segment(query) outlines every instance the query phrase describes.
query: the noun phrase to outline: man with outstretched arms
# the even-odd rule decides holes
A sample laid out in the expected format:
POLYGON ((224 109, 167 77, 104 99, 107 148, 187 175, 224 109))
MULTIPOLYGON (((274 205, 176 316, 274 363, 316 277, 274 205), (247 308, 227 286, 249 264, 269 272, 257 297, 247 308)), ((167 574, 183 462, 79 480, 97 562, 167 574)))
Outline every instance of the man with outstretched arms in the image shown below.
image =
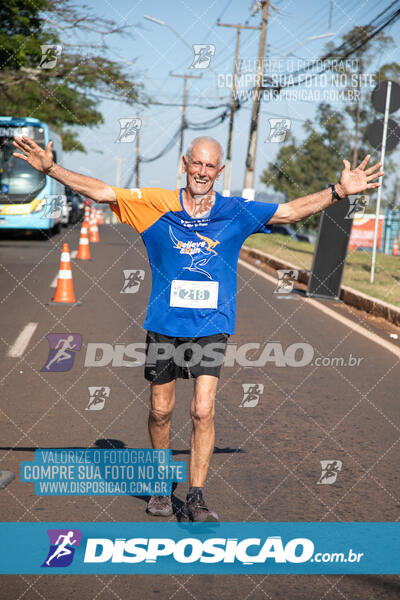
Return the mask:
MULTIPOLYGON (((182 517, 194 521, 218 520, 217 514, 208 509, 203 496, 203 490, 214 447, 214 401, 227 341, 235 328, 237 263, 241 246, 247 237, 258 232, 269 233, 271 224, 293 223, 319 212, 346 196, 379 187, 380 183, 374 181, 383 174, 378 163, 367 169, 370 156, 366 156, 356 169, 350 171, 350 163, 345 159, 340 182, 321 191, 280 205, 251 201, 238 197, 223 197, 212 189, 223 170, 223 150, 218 141, 209 137, 199 137, 192 141, 183 159, 183 170, 186 175, 186 187, 172 191, 156 188, 124 189, 113 187, 99 180, 69 171, 54 162, 50 142, 45 150, 27 137, 16 138, 15 145, 20 152, 14 154, 36 169, 49 175, 75 191, 100 203, 108 203, 120 222, 129 224, 140 233, 147 250, 152 270, 152 290, 144 327, 147 331, 145 377, 152 384, 148 425, 153 449, 169 448, 171 418, 174 407, 176 378, 193 378, 195 384, 190 409, 192 424, 189 491, 182 512, 182 517)), ((173 514, 171 496, 152 496, 146 509, 151 515, 166 516, 173 514)))

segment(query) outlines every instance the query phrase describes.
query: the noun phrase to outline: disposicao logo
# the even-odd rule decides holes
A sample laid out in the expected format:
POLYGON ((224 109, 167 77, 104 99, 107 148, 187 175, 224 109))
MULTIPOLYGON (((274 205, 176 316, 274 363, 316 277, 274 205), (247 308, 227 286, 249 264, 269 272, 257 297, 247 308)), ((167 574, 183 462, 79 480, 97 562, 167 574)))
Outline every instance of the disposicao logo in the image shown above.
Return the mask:
POLYGON ((49 355, 45 365, 41 370, 43 372, 64 372, 70 370, 74 364, 75 354, 76 351, 80 351, 82 343, 82 338, 80 334, 74 334, 67 333, 63 334, 48 334, 47 337, 50 346, 49 355))
POLYGON ((264 541, 260 538, 249 538, 241 540, 230 538, 210 538, 203 541, 196 538, 184 538, 177 541, 170 538, 118 538, 114 540, 106 538, 88 538, 84 558, 84 563, 104 563, 110 561, 114 563, 156 563, 158 558, 165 557, 173 558, 176 562, 186 564, 198 562, 203 563, 232 563, 239 561, 246 565, 265 563, 266 559, 271 559, 278 563, 304 563, 312 558, 314 551, 314 544, 309 538, 293 538, 284 545, 280 536, 270 536, 264 541), (252 546, 252 551, 248 552, 252 546))
POLYGON ((68 567, 72 562, 75 551, 75 547, 79 547, 81 545, 82 533, 79 529, 52 529, 47 531, 50 542, 50 546, 47 557, 41 567, 68 567))

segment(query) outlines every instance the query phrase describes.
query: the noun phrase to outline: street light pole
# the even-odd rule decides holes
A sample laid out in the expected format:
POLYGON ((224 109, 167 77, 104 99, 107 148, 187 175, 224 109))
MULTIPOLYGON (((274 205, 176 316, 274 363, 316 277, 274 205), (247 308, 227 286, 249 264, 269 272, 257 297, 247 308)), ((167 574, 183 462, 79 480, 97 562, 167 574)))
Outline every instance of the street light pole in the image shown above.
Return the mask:
MULTIPOLYGON (((178 166, 177 173, 177 187, 180 188, 181 182, 182 163, 183 147, 183 137, 186 124, 185 119, 187 95, 187 79, 192 78, 201 78, 203 75, 194 76, 196 75, 183 75, 170 73, 170 76, 175 77, 179 77, 184 79, 183 90, 183 97, 181 111, 180 139, 179 144, 178 166)), ((189 45, 183 37, 169 24, 161 20, 148 15, 144 15, 144 18, 155 23, 168 28, 193 52, 193 47, 189 45)))
POLYGON ((114 157, 117 162, 116 184, 116 187, 120 187, 121 179, 121 175, 122 163, 124 160, 124 158, 117 156, 118 157, 114 157))
MULTIPOLYGON (((383 128, 381 150, 381 156, 380 158, 381 168, 383 171, 386 148, 387 128, 388 124, 390 103, 391 95, 392 83, 389 79, 387 86, 385 107, 383 128)), ((376 258, 377 244, 378 232, 379 218, 381 197, 382 183, 378 190, 377 196, 376 213, 374 231, 374 236, 370 277, 370 283, 374 283, 374 279, 376 258)), ((378 182, 382 182, 382 177, 380 177, 378 182)))
POLYGON ((232 136, 233 128, 234 116, 236 109, 237 72, 238 72, 239 51, 241 30, 244 29, 253 29, 258 30, 261 28, 257 26, 251 26, 236 24, 238 25, 218 23, 218 26, 236 28, 236 44, 233 75, 232 92, 230 104, 230 114, 228 136, 224 175, 224 185, 223 196, 230 196, 231 172, 232 136))
POLYGON ((138 128, 136 132, 136 160, 135 164, 136 188, 139 189, 140 187, 140 171, 139 167, 140 163, 140 128, 138 128))
MULTIPOLYGON (((242 196, 253 201, 255 194, 254 185, 256 156, 258 132, 258 127, 261 98, 262 81, 264 70, 264 59, 266 43, 267 24, 268 18, 269 0, 263 1, 263 12, 260 38, 256 78, 251 119, 250 130, 243 191, 242 196)), ((288 52, 285 56, 289 55, 294 50, 300 47, 308 41, 335 35, 330 32, 323 34, 309 37, 293 49, 288 52)))
POLYGON ((181 118, 180 134, 179 149, 178 159, 177 180, 177 188, 180 188, 181 184, 182 163, 183 147, 183 140, 184 130, 186 126, 185 115, 186 111, 187 95, 187 79, 192 78, 201 78, 201 75, 195 76, 196 75, 178 74, 174 74, 170 73, 171 77, 184 78, 183 89, 183 95, 181 111, 182 111, 181 118))
POLYGON ((180 33, 167 23, 161 20, 155 18, 148 15, 143 15, 144 18, 148 20, 158 24, 166 27, 170 29, 193 53, 193 49, 180 34, 180 33))
POLYGON ((327 32, 327 33, 311 36, 307 38, 299 44, 289 51, 284 54, 283 57, 285 57, 291 54, 296 50, 303 46, 304 45, 309 41, 326 38, 327 37, 331 37, 335 35, 335 33, 333 32, 327 32))
POLYGON ((269 0, 264 0, 263 5, 262 21, 259 45, 258 60, 251 118, 248 146, 243 191, 242 196, 250 200, 254 200, 254 195, 255 163, 258 133, 258 126, 260 107, 260 97, 264 67, 264 59, 266 43, 266 39, 268 16, 269 0))

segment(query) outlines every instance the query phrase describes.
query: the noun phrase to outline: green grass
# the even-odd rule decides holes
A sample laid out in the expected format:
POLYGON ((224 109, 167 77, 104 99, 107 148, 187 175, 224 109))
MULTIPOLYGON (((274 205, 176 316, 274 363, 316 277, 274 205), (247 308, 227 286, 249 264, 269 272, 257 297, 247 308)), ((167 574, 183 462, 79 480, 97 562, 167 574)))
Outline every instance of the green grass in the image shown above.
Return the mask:
MULTIPOLYGON (((349 252, 347 258, 342 283, 364 293, 400 307, 400 256, 394 257, 389 255, 377 254, 374 285, 369 282, 372 253, 358 250, 349 252)), ((287 236, 276 234, 270 235, 256 234, 246 240, 245 245, 258 249, 275 256, 283 261, 289 262, 301 269, 310 270, 314 251, 314 244, 294 241, 287 236)))

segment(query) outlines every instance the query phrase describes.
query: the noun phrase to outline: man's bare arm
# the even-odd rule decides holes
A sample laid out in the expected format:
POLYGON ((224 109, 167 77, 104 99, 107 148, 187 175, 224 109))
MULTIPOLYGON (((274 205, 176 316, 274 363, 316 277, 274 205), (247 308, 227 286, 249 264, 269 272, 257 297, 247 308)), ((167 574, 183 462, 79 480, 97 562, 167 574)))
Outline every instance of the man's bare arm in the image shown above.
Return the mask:
POLYGON ((97 179, 68 170, 55 163, 54 164, 47 173, 50 176, 78 193, 95 201, 101 203, 116 203, 116 196, 111 186, 97 179))
MULTIPOLYGON (((267 223, 270 224, 295 223, 307 217, 320 212, 337 201, 332 195, 332 190, 329 188, 319 192, 295 199, 295 200, 279 205, 277 210, 273 216, 267 223)), ((346 196, 341 189, 339 184, 335 185, 335 190, 342 199, 346 196)))
POLYGON ((16 137, 13 145, 24 153, 14 153, 13 155, 25 161, 37 170, 50 176, 71 189, 97 202, 116 203, 116 196, 111 186, 97 179, 67 170, 54 162, 52 150, 53 141, 48 143, 46 149, 41 148, 32 140, 26 136, 16 137))
MULTIPOLYGON (((319 192, 305 196, 279 206, 276 212, 267 224, 288 223, 294 223, 314 214, 318 213, 337 201, 332 195, 332 190, 329 188, 319 192)), ((335 190, 340 197, 343 198, 349 195, 357 194, 369 189, 380 187, 381 182, 370 182, 384 175, 383 171, 378 171, 382 163, 377 163, 365 171, 371 155, 367 155, 356 169, 350 171, 350 163, 343 159, 344 167, 341 176, 340 183, 335 185, 335 190)))

